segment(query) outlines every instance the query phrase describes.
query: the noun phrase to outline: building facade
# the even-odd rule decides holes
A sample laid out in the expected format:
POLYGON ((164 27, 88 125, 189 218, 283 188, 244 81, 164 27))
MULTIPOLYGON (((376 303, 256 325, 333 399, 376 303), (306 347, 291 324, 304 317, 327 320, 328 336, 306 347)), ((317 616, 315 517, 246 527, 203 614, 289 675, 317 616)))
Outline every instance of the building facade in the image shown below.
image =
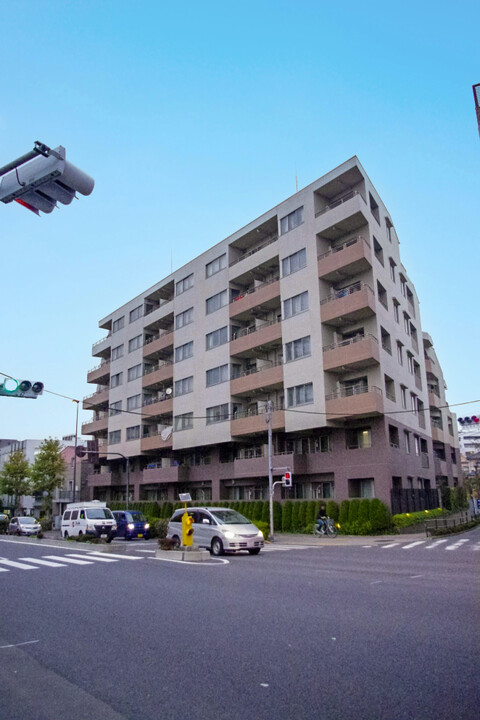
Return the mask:
MULTIPOLYGON (((93 419, 82 426, 82 433, 98 440, 99 463, 88 479, 91 497, 108 500, 129 498, 141 500, 177 500, 179 492, 189 492, 196 501, 232 499, 264 499, 268 498, 267 403, 272 403, 273 475, 277 481, 287 467, 294 475, 293 489, 275 487, 275 498, 334 499, 377 497, 397 511, 408 498, 415 504, 438 504, 426 352, 419 307, 415 289, 402 264, 393 221, 356 156, 253 221, 101 320, 106 336, 94 344, 92 353, 100 363, 88 373, 87 381, 97 387, 84 401, 84 408, 93 410, 93 419)), ((442 440, 448 460, 440 469, 441 482, 456 483, 462 479, 454 419, 447 407, 441 409, 446 424, 442 440)))

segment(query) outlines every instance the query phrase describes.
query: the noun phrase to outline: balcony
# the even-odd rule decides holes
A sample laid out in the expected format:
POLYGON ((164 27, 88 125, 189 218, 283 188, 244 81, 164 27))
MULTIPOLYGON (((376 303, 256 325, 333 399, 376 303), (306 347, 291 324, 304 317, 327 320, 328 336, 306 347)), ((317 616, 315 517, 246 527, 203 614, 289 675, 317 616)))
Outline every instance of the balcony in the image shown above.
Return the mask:
POLYGON ((141 484, 171 483, 180 482, 184 482, 189 480, 189 467, 182 465, 171 465, 164 468, 160 463, 152 467, 148 467, 144 469, 142 477, 140 481, 141 484))
POLYGON ((151 369, 146 370, 144 375, 142 378, 142 387, 145 388, 163 384, 165 381, 173 379, 173 361, 166 361, 151 369))
POLYGON ((145 341, 143 348, 143 357, 146 358, 151 356, 155 356, 162 351, 164 351, 169 348, 173 348, 174 340, 174 335, 173 330, 169 330, 157 334, 145 341))
POLYGON ((95 392, 88 396, 84 397, 82 406, 84 410, 88 410, 95 409, 108 404, 109 400, 109 386, 99 389, 95 392))
POLYGON ((170 433, 165 432, 167 428, 165 426, 163 429, 150 431, 149 435, 141 438, 141 452, 148 452, 165 449, 171 449, 173 445, 173 434, 170 430, 170 433), (164 435, 165 439, 161 436, 164 435))
POLYGON ((326 298, 321 301, 321 321, 326 324, 338 327, 358 321, 369 317, 375 314, 376 310, 375 297, 374 293, 370 286, 363 282, 358 282, 336 291, 326 298))
POLYGON ((368 367, 374 365, 379 364, 380 360, 378 341, 373 335, 368 334, 363 336, 358 336, 323 348, 323 359, 324 371, 331 371, 340 373, 368 367))
POLYGON ((167 414, 172 416, 173 410, 173 398, 171 394, 166 396, 166 393, 164 397, 160 396, 152 398, 147 398, 143 404, 144 411, 141 416, 145 418, 158 416, 167 414))
POLYGON ((366 238, 362 236, 357 236, 323 254, 319 255, 318 260, 318 273, 319 277, 327 281, 333 282, 356 276, 360 273, 371 268, 371 248, 366 238))
POLYGON ((230 344, 230 354, 239 356, 261 346, 278 345, 281 341, 282 337, 281 320, 275 320, 258 326, 252 325, 251 327, 245 328, 237 332, 230 344))
MULTIPOLYGON (((267 434, 267 425, 264 412, 248 412, 246 413, 237 413, 234 419, 231 420, 230 427, 232 436, 250 435, 251 434, 262 433, 267 434)), ((285 430, 285 413, 284 409, 273 410, 272 417, 272 430, 285 430)))
POLYGON ((383 397, 381 389, 375 386, 360 386, 354 387, 343 388, 325 397, 326 405, 327 420, 341 420, 353 416, 369 416, 378 415, 383 413, 383 397))
POLYGON ((111 340, 111 334, 108 334, 107 336, 95 342, 92 346, 92 356, 96 357, 100 357, 105 356, 110 354, 111 340))
MULTIPOLYGON (((249 457, 242 457, 234 459, 234 472, 233 476, 235 479, 250 478, 256 478, 264 476, 268 476, 268 457, 266 453, 249 457)), ((302 474, 306 472, 307 462, 307 456, 290 453, 272 455, 272 474, 275 476, 282 476, 285 468, 289 468, 293 474, 302 474), (274 468, 282 468, 277 470, 274 468)))
POLYGON ((278 277, 274 280, 249 289, 244 292, 231 301, 229 309, 230 318, 236 317, 246 313, 250 313, 253 308, 260 306, 264 307, 268 309, 273 309, 279 305, 280 291, 280 282, 278 277))
POLYGON ((362 194, 356 190, 352 190, 342 196, 332 201, 315 213, 316 222, 316 232, 328 239, 334 239, 349 232, 353 232, 366 225, 368 221, 366 212, 367 206, 362 194))
POLYGON ((108 381, 110 374, 110 360, 107 360, 88 371, 87 376, 87 383, 95 383, 104 384, 104 381, 108 381))
POLYGON ((257 370, 246 371, 239 376, 231 380, 230 385, 230 391, 231 395, 239 395, 246 394, 265 389, 263 388, 275 389, 275 385, 279 388, 283 388, 283 362, 269 367, 263 367, 257 370))
POLYGON ((430 407, 441 408, 443 405, 442 401, 437 391, 433 390, 429 387, 428 394, 428 399, 429 405, 430 407))
POLYGON ((101 432, 105 433, 108 429, 108 413, 104 412, 106 413, 101 413, 99 417, 97 417, 90 421, 82 424, 82 435, 92 435, 101 432))
POLYGON ((111 472, 105 472, 103 473, 93 473, 87 476, 87 485, 90 487, 104 487, 119 484, 120 481, 118 475, 115 475, 111 472))

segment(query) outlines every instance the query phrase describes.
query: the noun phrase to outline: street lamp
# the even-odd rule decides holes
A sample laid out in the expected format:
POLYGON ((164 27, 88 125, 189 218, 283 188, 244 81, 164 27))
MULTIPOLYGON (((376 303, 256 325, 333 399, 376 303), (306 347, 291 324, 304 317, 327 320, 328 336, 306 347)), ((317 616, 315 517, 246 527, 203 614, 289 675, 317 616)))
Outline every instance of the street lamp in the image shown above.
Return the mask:
POLYGON ((480 83, 479 83, 472 86, 474 97, 476 112, 478 129, 480 135, 480 83))

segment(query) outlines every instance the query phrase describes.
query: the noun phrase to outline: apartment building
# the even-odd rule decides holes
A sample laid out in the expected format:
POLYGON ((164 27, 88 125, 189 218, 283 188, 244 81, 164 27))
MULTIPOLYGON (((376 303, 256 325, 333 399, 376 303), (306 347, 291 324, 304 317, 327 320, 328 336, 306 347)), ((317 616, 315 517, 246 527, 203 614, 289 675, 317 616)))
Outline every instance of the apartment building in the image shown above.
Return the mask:
MULTIPOLYGON (((397 511, 406 501, 422 507, 438 506, 437 481, 457 483, 461 473, 454 417, 431 398, 426 362, 436 363, 431 341, 423 337, 417 295, 402 263, 393 221, 356 156, 352 158, 216 245, 98 322, 107 334, 93 346, 92 353, 101 363, 88 373, 88 382, 96 385, 96 391, 84 399, 84 408, 93 409, 93 418, 81 430, 98 441, 99 463, 88 480, 92 498, 125 499, 127 488, 131 499, 177 500, 179 492, 189 492, 196 501, 232 499, 264 499, 268 498, 267 401, 272 402, 273 474, 276 481, 288 466, 295 479, 291 490, 275 487, 275 498, 311 499, 377 497, 397 511), (432 434, 430 406, 439 410, 444 423, 441 438, 432 434), (443 442, 445 462, 435 453, 443 442)), ((436 372, 440 393, 444 376, 436 372)))

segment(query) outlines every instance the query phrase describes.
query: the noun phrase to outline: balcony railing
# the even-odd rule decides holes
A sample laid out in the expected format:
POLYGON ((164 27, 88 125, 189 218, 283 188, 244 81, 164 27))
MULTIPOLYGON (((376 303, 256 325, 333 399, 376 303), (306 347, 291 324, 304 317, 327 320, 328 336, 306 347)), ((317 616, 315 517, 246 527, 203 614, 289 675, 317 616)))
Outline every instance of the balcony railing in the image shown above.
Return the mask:
POLYGON ((143 375, 145 376, 157 371, 161 368, 173 365, 173 361, 162 361, 157 364, 157 365, 150 367, 145 368, 143 375))
POLYGON ((237 373, 231 377, 232 381, 236 379, 246 377, 264 371, 283 365, 283 361, 275 362, 269 360, 270 364, 258 368, 254 368, 242 371, 237 373))
POLYGON ((322 254, 318 255, 318 260, 323 259, 333 254, 340 252, 346 248, 354 245, 358 242, 364 242, 370 248, 370 242, 363 236, 357 236, 350 239, 341 245, 337 246, 322 254))
POLYGON ((160 333, 160 332, 150 337, 144 341, 144 346, 145 346, 153 342, 158 339, 173 333, 173 329, 170 329, 160 333))
POLYGON ((378 346, 378 341, 376 337, 370 334, 366 334, 364 335, 358 335, 354 337, 329 345, 323 347, 324 352, 335 349, 348 346, 360 342, 367 340, 365 339, 370 339, 374 341, 378 346))
POLYGON ((232 334, 232 340, 235 340, 239 338, 243 337, 261 330, 267 327, 272 326, 280 322, 281 322, 281 318, 266 322, 258 326, 251 326, 247 328, 243 328, 237 331, 232 334))
POLYGON ((361 196, 365 203, 365 199, 359 191, 353 190, 340 198, 334 201, 316 213, 315 212, 315 217, 318 217, 332 209, 337 207, 350 200, 357 195, 361 196))
MULTIPOLYGON (((250 417, 256 417, 262 415, 266 413, 266 407, 262 407, 260 408, 251 408, 247 410, 243 411, 236 411, 231 415, 231 419, 234 420, 250 417)), ((272 408, 272 412, 284 410, 283 404, 277 404, 272 408)))
POLYGON ((229 267, 231 267, 268 246, 278 240, 278 235, 276 235, 271 237, 263 243, 250 250, 243 253, 242 256, 230 262, 229 267))
POLYGON ((100 369, 105 366, 110 365, 110 359, 108 360, 104 360, 98 365, 89 370, 87 374, 93 373, 95 371, 100 369))
POLYGON ((277 282, 280 278, 278 274, 274 278, 263 283, 247 289, 241 291, 239 295, 231 299, 229 303, 233 303, 240 300, 247 295, 252 294, 263 288, 268 286, 275 282, 277 282))
POLYGON ((108 335, 103 338, 102 338, 94 343, 93 342, 92 349, 92 350, 97 346, 104 342, 106 340, 111 337, 112 333, 109 333, 108 335))
POLYGON ((320 301, 320 304, 323 305, 330 302, 344 297, 360 291, 365 288, 373 294, 373 289, 366 283, 361 281, 357 281, 351 285, 334 292, 327 297, 320 301))
POLYGON ((382 396, 382 390, 376 386, 368 385, 360 385, 354 386, 343 387, 336 391, 330 394, 326 395, 325 400, 332 400, 342 398, 350 397, 363 394, 372 392, 382 396))

